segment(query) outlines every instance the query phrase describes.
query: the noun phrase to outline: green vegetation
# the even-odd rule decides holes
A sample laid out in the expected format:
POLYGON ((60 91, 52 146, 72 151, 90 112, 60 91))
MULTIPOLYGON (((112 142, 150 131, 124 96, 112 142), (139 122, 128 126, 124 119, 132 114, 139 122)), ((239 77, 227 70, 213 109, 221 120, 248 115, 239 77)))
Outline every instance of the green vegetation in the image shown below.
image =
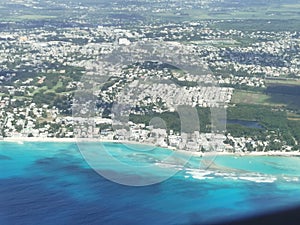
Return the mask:
POLYGON ((283 107, 289 110, 294 110, 292 111, 300 112, 300 105, 299 98, 300 86, 298 86, 272 85, 267 88, 264 92, 258 91, 253 91, 235 90, 232 99, 231 104, 242 104, 257 105, 261 105, 277 107, 283 107))
POLYGON ((227 124, 227 131, 234 136, 238 137, 242 136, 255 138, 253 140, 268 140, 270 144, 266 150, 271 149, 280 149, 285 144, 293 147, 293 151, 299 148, 300 138, 300 101, 299 103, 300 89, 299 80, 293 80, 289 79, 283 80, 276 79, 278 80, 267 80, 267 88, 263 91, 255 91, 235 90, 231 103, 235 105, 228 108, 228 119, 251 121, 257 121, 264 129, 256 128, 251 128, 237 124, 227 124))
POLYGON ((282 85, 294 85, 292 86, 299 85, 300 87, 300 79, 266 79, 266 84, 267 86, 282 85))
POLYGON ((295 28, 299 26, 299 20, 300 18, 294 19, 283 18, 277 17, 268 19, 267 20, 265 16, 260 20, 257 18, 247 19, 246 17, 241 20, 224 21, 217 23, 211 27, 223 30, 228 30, 233 29, 248 32, 262 30, 264 31, 275 32, 289 31, 294 32, 295 28))
POLYGON ((287 113, 282 110, 275 109, 271 107, 267 106, 247 105, 240 104, 235 107, 229 107, 227 112, 227 116, 229 120, 240 120, 253 121, 257 121, 263 126, 267 129, 272 130, 284 127, 286 123, 287 117, 287 113))
MULTIPOLYGON (((232 5, 228 2, 224 2, 223 5, 219 5, 220 9, 213 11, 205 9, 193 8, 195 9, 185 10, 184 13, 191 19, 199 19, 203 20, 210 19, 216 19, 220 20, 221 19, 228 20, 232 19, 236 20, 241 19, 255 19, 259 20, 264 19, 272 20, 281 19, 298 19, 299 15, 300 5, 298 4, 283 4, 280 2, 277 3, 273 1, 269 1, 267 5, 263 2, 259 3, 260 2, 252 3, 252 2, 241 4, 236 4, 232 5)), ((217 5, 219 3, 214 3, 217 5)))
POLYGON ((287 113, 285 111, 273 108, 268 106, 248 105, 238 105, 235 107, 230 107, 228 110, 228 119, 231 120, 236 120, 234 119, 249 121, 256 121, 265 129, 255 128, 250 128, 245 126, 233 124, 228 124, 227 131, 233 135, 238 137, 243 136, 250 137, 261 140, 265 140, 268 135, 273 134, 272 136, 277 138, 283 142, 293 145, 295 144, 294 139, 295 132, 291 132, 291 129, 294 125, 290 123, 287 117, 287 113))
POLYGON ((52 19, 56 18, 56 16, 40 15, 23 15, 15 17, 16 20, 37 20, 48 19, 52 19))
POLYGON ((271 97, 266 94, 259 92, 247 91, 239 90, 235 90, 232 99, 232 103, 235 104, 258 104, 267 105, 271 104, 270 99, 271 97))
POLYGON ((288 110, 298 111, 296 112, 300 113, 300 103, 299 99, 300 93, 300 85, 297 83, 294 84, 269 84, 267 88, 266 93, 271 97, 270 101, 276 104, 281 104, 285 105, 288 110))
POLYGON ((300 121, 288 121, 288 125, 291 132, 296 141, 297 141, 298 145, 300 145, 300 121))
MULTIPOLYGON (((134 122, 135 123, 142 123, 148 125, 151 119, 156 117, 160 118, 165 121, 167 128, 168 131, 172 130, 179 133, 183 129, 187 131, 189 130, 190 131, 199 130, 198 125, 198 124, 193 121, 191 121, 187 120, 185 124, 181 124, 181 121, 178 113, 176 112, 170 112, 156 113, 152 112, 154 113, 148 113, 145 115, 137 115, 131 114, 130 117, 130 121, 134 122)), ((211 127, 210 110, 211 109, 205 108, 197 108, 198 115, 200 126, 200 131, 205 133, 210 132, 211 127)))
POLYGON ((165 121, 168 131, 170 130, 174 130, 176 132, 180 132, 181 128, 180 119, 178 113, 172 112, 166 112, 162 113, 149 113, 145 115, 137 115, 131 114, 129 120, 135 123, 142 123, 148 125, 149 125, 151 119, 157 117, 161 118, 164 122, 165 121))
POLYGON ((299 96, 293 95, 275 94, 271 94, 271 98, 270 101, 276 104, 284 105, 286 108, 286 109, 295 111, 299 113, 300 113, 300 107, 299 96))
POLYGON ((178 78, 173 78, 172 81, 176 84, 180 86, 190 87, 194 87, 198 86, 198 83, 197 82, 189 81, 183 81, 176 79, 178 78))
POLYGON ((38 92, 40 93, 36 93, 33 97, 33 102, 34 102, 39 105, 42 104, 53 105, 53 103, 56 97, 56 94, 53 92, 48 92, 42 93, 44 92, 38 92))

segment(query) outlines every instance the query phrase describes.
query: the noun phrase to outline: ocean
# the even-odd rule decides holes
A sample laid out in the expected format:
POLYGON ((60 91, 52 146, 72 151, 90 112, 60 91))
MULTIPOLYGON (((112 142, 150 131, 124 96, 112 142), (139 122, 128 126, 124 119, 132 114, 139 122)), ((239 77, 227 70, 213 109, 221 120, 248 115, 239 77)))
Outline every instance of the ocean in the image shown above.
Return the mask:
POLYGON ((176 155, 170 150, 158 148, 145 150, 146 146, 136 146, 132 149, 126 145, 110 143, 104 143, 101 148, 95 143, 79 147, 74 143, 53 143, 31 142, 18 143, 0 142, 0 225, 31 225, 35 224, 48 225, 68 224, 72 225, 127 224, 207 224, 219 221, 229 221, 288 207, 300 205, 300 158, 294 157, 244 156, 245 157, 225 156, 213 157, 209 168, 203 167, 202 162, 203 158, 197 157, 188 158, 184 155, 176 155), (110 161, 101 153, 98 149, 104 149, 111 156, 110 161), (136 186, 127 186, 123 184, 131 184, 136 186), (148 181, 150 185, 144 186, 148 181))

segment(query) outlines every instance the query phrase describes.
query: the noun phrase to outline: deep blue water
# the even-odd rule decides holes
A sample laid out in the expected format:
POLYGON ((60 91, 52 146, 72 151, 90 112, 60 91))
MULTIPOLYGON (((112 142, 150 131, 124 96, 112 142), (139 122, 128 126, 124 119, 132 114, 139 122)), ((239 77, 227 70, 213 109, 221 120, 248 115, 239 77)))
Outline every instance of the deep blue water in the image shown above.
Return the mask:
MULTIPOLYGON (((228 156, 217 157, 211 169, 204 170, 197 168, 201 159, 196 157, 192 158, 187 166, 183 168, 174 176, 161 183, 142 187, 131 187, 114 183, 104 178, 94 171, 83 159, 76 144, 64 143, 0 143, 0 225, 33 225, 31 224, 51 225, 70 224, 74 225, 79 224, 97 225, 102 224, 197 224, 201 223, 206 224, 213 221, 220 221, 230 220, 284 207, 289 207, 300 203, 299 158, 267 157, 244 157, 240 158, 228 156)), ((107 148, 117 157, 122 158, 123 162, 133 161, 130 151, 122 146, 115 144, 107 144, 107 148)), ((102 169, 122 177, 133 176, 127 172, 121 171, 116 167, 111 167, 100 160, 102 169)), ((169 154, 168 150, 157 149, 148 156, 150 162, 158 162, 161 157, 169 154)), ((138 160, 146 160, 141 163, 147 163, 147 158, 141 156, 139 151, 138 160)), ((160 169, 154 171, 164 173, 165 169, 157 164, 160 169)), ((138 173, 134 175, 144 176, 138 173)))

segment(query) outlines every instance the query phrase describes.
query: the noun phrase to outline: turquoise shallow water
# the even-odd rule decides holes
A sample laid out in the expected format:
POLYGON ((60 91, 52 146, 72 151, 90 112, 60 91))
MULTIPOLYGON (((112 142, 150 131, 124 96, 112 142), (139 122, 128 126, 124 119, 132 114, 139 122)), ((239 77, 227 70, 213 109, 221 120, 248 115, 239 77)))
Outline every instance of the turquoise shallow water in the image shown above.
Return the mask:
POLYGON ((70 143, 0 143, 0 224, 6 225, 15 224, 150 224, 207 224, 214 221, 225 221, 260 213, 272 210, 300 205, 300 158, 294 157, 242 157, 222 156, 216 157, 209 169, 199 169, 202 158, 192 157, 183 167, 183 162, 188 159, 186 155, 174 155, 172 151, 157 148, 150 151, 144 151, 147 147, 136 147, 132 149, 120 144, 105 143, 101 148, 95 144, 81 146, 82 155, 77 145, 70 143), (91 164, 100 172, 125 180, 136 180, 141 181, 149 179, 166 178, 175 168, 179 171, 167 180, 153 185, 142 187, 131 187, 114 183, 96 173, 83 158, 83 156, 93 160, 91 164), (107 154, 117 161, 108 161, 100 149, 105 149, 107 154))

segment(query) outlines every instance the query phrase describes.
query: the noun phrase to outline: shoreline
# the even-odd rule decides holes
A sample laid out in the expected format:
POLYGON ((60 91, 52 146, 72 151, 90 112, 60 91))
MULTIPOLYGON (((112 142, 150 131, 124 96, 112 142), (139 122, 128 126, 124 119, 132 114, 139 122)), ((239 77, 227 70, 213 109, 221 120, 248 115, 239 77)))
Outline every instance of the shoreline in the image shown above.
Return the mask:
POLYGON ((51 138, 33 137, 7 137, 9 138, 4 138, 0 140, 0 144, 2 142, 14 142, 18 143, 23 142, 59 142, 64 143, 64 142, 68 143, 68 142, 72 143, 72 142, 76 143, 76 139, 72 138, 51 138))
MULTIPOLYGON (((114 143, 121 143, 135 145, 142 145, 154 147, 159 147, 150 143, 141 143, 133 141, 112 140, 106 139, 84 138, 81 139, 77 138, 51 138, 33 137, 27 138, 29 137, 11 137, 7 138, 0 139, 0 143, 10 142, 14 143, 35 142, 42 142, 49 143, 53 142, 60 143, 74 143, 74 144, 82 142, 91 142, 114 143)), ((300 156, 300 151, 289 152, 272 150, 267 152, 226 152, 227 151, 219 152, 214 152, 208 153, 187 151, 183 150, 178 150, 171 147, 167 147, 167 149, 178 152, 178 153, 187 154, 191 156, 196 156, 200 157, 205 156, 233 156, 241 157, 246 156, 285 156, 287 157, 300 156)))

